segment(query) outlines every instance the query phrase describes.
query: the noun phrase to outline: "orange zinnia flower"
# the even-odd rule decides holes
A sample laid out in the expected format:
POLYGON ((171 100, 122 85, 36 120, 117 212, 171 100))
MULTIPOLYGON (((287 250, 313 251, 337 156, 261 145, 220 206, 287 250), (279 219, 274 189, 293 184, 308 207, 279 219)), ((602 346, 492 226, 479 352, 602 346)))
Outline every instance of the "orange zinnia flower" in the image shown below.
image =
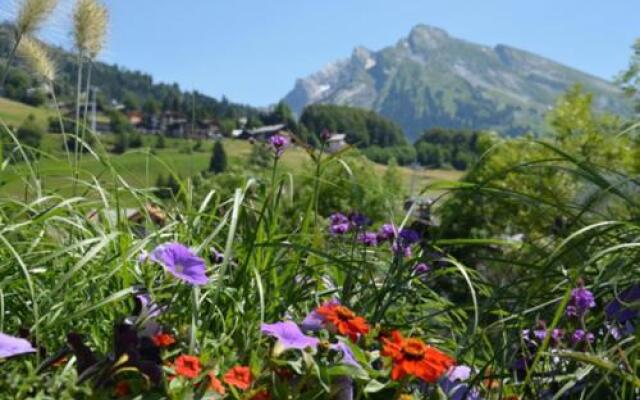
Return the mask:
POLYGON ((246 390, 250 387, 252 379, 251 373, 249 368, 245 366, 233 366, 223 377, 223 381, 228 384, 236 387, 242 390, 246 390))
POLYGON ((393 366, 391 377, 394 380, 399 380, 408 375, 417 377, 428 383, 436 383, 441 376, 454 364, 454 360, 438 350, 426 344, 422 340, 415 338, 404 338, 401 333, 397 331, 393 331, 390 339, 383 339, 383 347, 382 354, 391 358, 393 362, 393 366))
POLYGON ((226 393, 226 390, 222 383, 216 376, 214 372, 209 372, 208 375, 210 382, 209 387, 207 387, 211 390, 223 395, 226 393))
POLYGON ((168 347, 175 343, 176 341, 174 337, 172 335, 164 333, 159 333, 155 335, 152 338, 153 343, 158 347, 168 347))
POLYGON ((174 361, 174 367, 177 375, 180 375, 191 379, 196 378, 200 374, 201 370, 200 360, 196 356, 186 355, 181 355, 174 361))
POLYGON ((348 336, 353 342, 357 341, 359 335, 364 335, 368 333, 370 329, 366 321, 363 317, 358 316, 351 310, 347 307, 337 304, 328 303, 317 308, 316 313, 320 315, 326 322, 334 326, 339 334, 348 336))

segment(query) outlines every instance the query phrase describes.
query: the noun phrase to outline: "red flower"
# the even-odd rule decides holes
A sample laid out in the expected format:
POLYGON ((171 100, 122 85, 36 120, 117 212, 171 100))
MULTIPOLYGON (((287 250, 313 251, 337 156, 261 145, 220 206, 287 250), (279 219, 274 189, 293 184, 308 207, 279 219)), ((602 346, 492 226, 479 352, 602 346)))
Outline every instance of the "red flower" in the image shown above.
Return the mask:
POLYGON ((223 381, 228 384, 236 387, 242 390, 246 390, 250 387, 252 379, 251 373, 249 368, 245 366, 233 366, 223 377, 223 381))
POLYGON ((116 384, 114 391, 116 397, 124 397, 130 394, 131 394, 131 390, 130 385, 126 382, 125 381, 121 381, 116 384))
POLYGON ((321 306, 316 309, 316 313, 320 315, 326 322, 334 326, 339 334, 348 336, 353 342, 357 341, 359 335, 364 335, 368 333, 370 328, 364 318, 356 315, 352 310, 342 305, 329 303, 321 306))
POLYGON ((393 366, 391 377, 394 380, 399 380, 408 375, 417 377, 428 383, 436 383, 441 376, 454 364, 454 360, 438 350, 426 344, 422 340, 415 338, 404 338, 400 332, 393 331, 390 339, 383 339, 383 347, 382 354, 391 358, 393 362, 393 366))
POLYGON ((208 375, 210 383, 208 388, 211 390, 223 395, 226 393, 226 390, 222 383, 216 376, 214 372, 210 372, 206 375, 208 375))
POLYGON ((158 347, 168 347, 172 345, 176 342, 175 338, 172 335, 164 333, 159 333, 155 335, 152 338, 153 343, 158 347))
POLYGON ((271 400, 271 396, 269 392, 265 390, 263 390, 252 396, 250 400, 271 400))
POLYGON ((201 371, 201 366, 200 361, 197 356, 185 355, 178 356, 174 362, 174 367, 177 375, 180 375, 191 379, 195 378, 199 375, 201 371))

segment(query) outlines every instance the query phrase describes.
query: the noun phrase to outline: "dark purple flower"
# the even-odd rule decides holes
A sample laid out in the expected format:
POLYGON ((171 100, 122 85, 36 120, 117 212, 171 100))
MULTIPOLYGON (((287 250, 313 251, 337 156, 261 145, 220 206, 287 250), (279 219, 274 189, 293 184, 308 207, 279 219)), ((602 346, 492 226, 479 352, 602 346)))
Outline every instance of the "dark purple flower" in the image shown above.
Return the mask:
POLYGON ((571 340, 574 345, 584 341, 586 341, 590 343, 594 343, 595 337, 592 332, 587 332, 581 329, 577 329, 571 336, 571 340))
POLYGON ((282 350, 296 349, 303 350, 307 348, 316 348, 320 341, 316 338, 304 335, 298 326, 298 325, 290 321, 285 321, 272 324, 262 324, 261 329, 262 334, 276 338, 282 350))
POLYGON ((353 212, 349 214, 349 220, 353 226, 357 229, 358 229, 371 225, 371 221, 369 218, 362 214, 354 212, 353 212))
POLYGON ((275 152, 276 157, 280 158, 286 149, 290 144, 290 139, 285 136, 279 134, 275 134, 269 138, 269 142, 275 152))
POLYGON ((395 227, 391 224, 385 224, 380 227, 380 228, 378 232, 378 237, 379 241, 391 240, 395 237, 396 233, 395 227))
POLYGON ((572 290, 571 297, 568 305, 566 311, 566 315, 572 317, 582 317, 587 313, 589 309, 596 307, 595 298, 592 292, 587 289, 580 283, 578 287, 572 290))
POLYGON ((28 353, 32 353, 37 350, 32 346, 30 342, 24 339, 0 333, 0 359, 6 359, 15 356, 28 353))
POLYGON ((354 355, 349 345, 339 340, 337 343, 329 345, 331 349, 342 353, 342 357, 341 362, 344 364, 353 366, 358 368, 362 367, 355 359, 354 355))
POLYGON ((409 229, 402 229, 399 233, 399 240, 401 240, 404 245, 411 245, 416 243, 421 240, 419 239, 421 238, 419 233, 413 230, 409 229))
POLYGON ((208 279, 206 275, 206 268, 204 260, 196 255, 188 247, 176 242, 161 245, 154 249, 150 255, 150 260, 160 264, 170 273, 177 278, 193 285, 204 285, 208 283, 208 279))
POLYGON ((377 246, 378 242, 377 234, 373 232, 364 232, 358 235, 358 241, 366 246, 373 247, 377 246))
POLYGON ((405 257, 411 257, 412 253, 411 248, 412 245, 420 241, 420 237, 419 233, 413 230, 409 229, 403 229, 399 232, 398 236, 392 245, 392 251, 396 254, 402 255, 405 257))
POLYGON ((638 302, 640 299, 640 285, 636 285, 628 289, 622 293, 605 307, 605 313, 608 319, 617 321, 622 324, 624 324, 628 321, 635 319, 638 315, 637 304, 632 304, 638 302))
POLYGON ((219 264, 223 262, 224 260, 224 254, 221 252, 219 252, 213 247, 210 248, 211 257, 213 261, 215 264, 219 264))
MULTIPOLYGON (((309 313, 302 322, 301 325, 302 330, 306 332, 315 332, 319 331, 324 328, 324 321, 323 317, 318 314, 315 309, 309 313)), ((336 299, 332 299, 325 303, 325 305, 329 305, 333 304, 337 305, 341 303, 336 299)))

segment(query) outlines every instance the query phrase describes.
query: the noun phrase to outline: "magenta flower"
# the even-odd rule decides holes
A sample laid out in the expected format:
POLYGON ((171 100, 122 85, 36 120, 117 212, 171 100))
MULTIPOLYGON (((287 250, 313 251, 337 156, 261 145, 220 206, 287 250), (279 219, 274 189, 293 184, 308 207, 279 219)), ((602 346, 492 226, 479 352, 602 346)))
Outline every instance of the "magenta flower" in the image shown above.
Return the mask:
POLYGON ((584 341, 591 343, 593 343, 595 339, 595 337, 593 333, 589 332, 587 332, 581 329, 577 329, 571 336, 571 340, 574 345, 584 341))
POLYGON ((334 235, 341 235, 347 233, 351 228, 351 223, 348 217, 341 213, 334 213, 329 217, 330 223, 330 232, 334 235))
POLYGON ((395 227, 391 224, 385 224, 380 227, 380 228, 378 232, 378 237, 379 241, 391 240, 395 237, 396 233, 395 227))
POLYGON ((285 136, 279 134, 275 134, 269 138, 269 142, 275 152, 277 158, 281 157, 284 152, 290 144, 290 139, 285 136))
POLYGON ((176 242, 161 245, 154 249, 149 256, 150 260, 162 265, 167 271, 175 277, 192 285, 204 285, 208 283, 208 278, 206 275, 206 268, 204 260, 196 255, 188 247, 176 242))
POLYGON ((566 315, 572 317, 582 317, 587 313, 589 309, 596 307, 595 297, 592 292, 587 289, 583 286, 582 282, 579 282, 579 286, 572 290, 571 297, 570 301, 566 309, 566 315))
POLYGON ((425 263, 419 263, 415 265, 413 270, 415 274, 415 275, 419 276, 427 274, 430 270, 430 267, 425 263))
POLYGON ((307 348, 316 348, 320 341, 316 338, 304 335, 296 323, 289 321, 273 323, 271 324, 262 324, 261 329, 261 333, 264 335, 273 337, 277 339, 279 344, 282 348, 282 350, 296 349, 303 350, 307 348))
POLYGON ((23 354, 36 352, 36 350, 31 344, 30 342, 24 339, 15 337, 0 333, 0 359, 4 359, 23 354))
POLYGON ((377 234, 373 232, 364 232, 358 235, 358 241, 366 246, 371 247, 376 247, 378 242, 377 238, 377 234))

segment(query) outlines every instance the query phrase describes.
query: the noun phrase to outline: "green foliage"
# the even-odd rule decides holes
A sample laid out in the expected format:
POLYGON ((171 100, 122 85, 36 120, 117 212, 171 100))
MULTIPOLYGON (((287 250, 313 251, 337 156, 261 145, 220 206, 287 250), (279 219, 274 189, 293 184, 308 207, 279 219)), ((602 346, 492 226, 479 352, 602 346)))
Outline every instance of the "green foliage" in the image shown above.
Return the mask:
POLYGON ((116 139, 112 151, 113 153, 120 154, 124 153, 129 149, 130 141, 130 135, 127 131, 122 131, 115 134, 116 139))
POLYGON ((485 135, 489 135, 488 133, 438 128, 426 130, 419 138, 414 145, 417 155, 417 161, 425 167, 434 168, 452 167, 458 170, 465 170, 471 166, 482 153, 482 149, 478 145, 479 140, 485 135))
POLYGON ((249 166, 255 169, 266 169, 272 166, 274 157, 273 150, 269 146, 264 143, 260 142, 256 142, 252 144, 251 151, 248 161, 249 166))
POLYGON ((133 131, 133 128, 128 119, 123 113, 117 111, 113 111, 109 113, 110 124, 110 128, 113 133, 118 134, 125 133, 129 133, 133 131))
POLYGON ((224 147, 221 141, 216 141, 214 144, 210 161, 209 168, 209 172, 216 174, 224 172, 227 168, 227 157, 225 152, 224 147))
POLYGON ((388 164, 393 158, 399 165, 410 165, 416 161, 416 151, 413 146, 407 145, 399 145, 401 146, 384 147, 376 146, 372 146, 361 150, 364 155, 371 160, 377 163, 384 164, 388 164))
POLYGON ((166 139, 164 135, 165 134, 158 134, 155 141, 154 146, 155 149, 164 149, 166 146, 166 139))
POLYGON ((621 155, 617 146, 609 144, 611 137, 621 130, 621 123, 618 117, 605 114, 601 115, 595 114, 593 110, 593 98, 592 94, 584 92, 580 85, 576 85, 557 101, 556 107, 548 114, 548 121, 553 130, 555 139, 563 148, 570 149, 577 152, 588 160, 606 163, 615 163, 619 161, 621 155))
POLYGON ((624 91, 635 103, 635 111, 640 114, 640 38, 637 39, 632 48, 633 52, 628 68, 623 72, 619 78, 619 81, 624 91))
POLYGON ((351 107, 317 104, 306 107, 300 119, 300 123, 304 128, 318 139, 321 132, 325 129, 335 132, 347 133, 347 142, 361 148, 365 148, 370 146, 387 147, 405 145, 406 141, 405 136, 401 128, 391 121, 371 111, 351 107))

